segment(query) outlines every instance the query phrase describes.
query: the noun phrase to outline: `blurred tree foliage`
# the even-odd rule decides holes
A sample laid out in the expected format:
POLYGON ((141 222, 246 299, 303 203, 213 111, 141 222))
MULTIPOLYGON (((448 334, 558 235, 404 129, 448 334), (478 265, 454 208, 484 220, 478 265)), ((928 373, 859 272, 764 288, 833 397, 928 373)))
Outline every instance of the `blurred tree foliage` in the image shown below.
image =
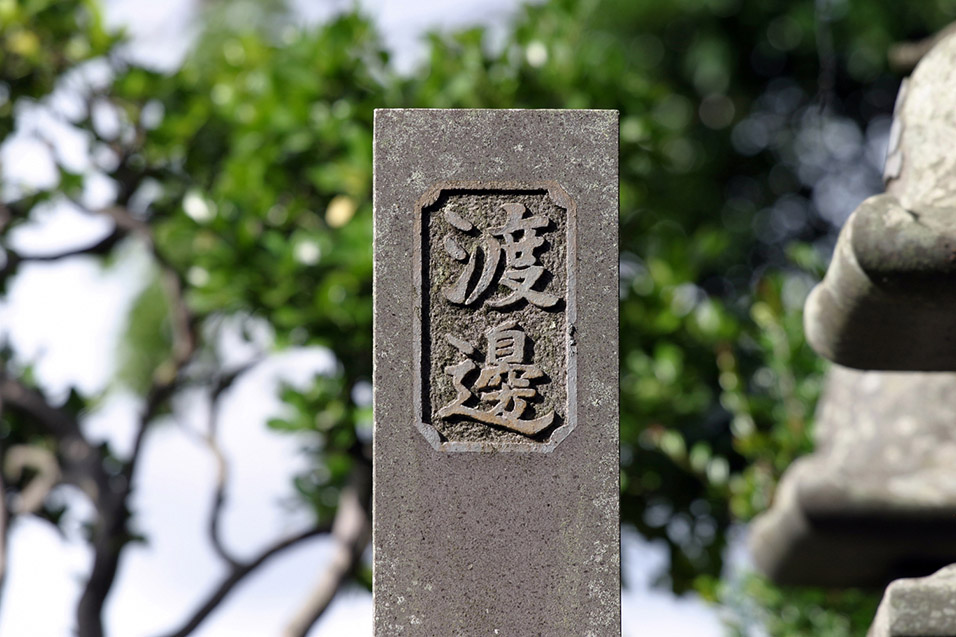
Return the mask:
MULTIPOLYGON (((734 591, 719 583, 729 529, 768 507, 778 477, 793 459, 811 448, 811 420, 824 366, 803 341, 800 312, 805 294, 822 270, 838 218, 879 185, 877 148, 901 78, 885 62, 892 44, 933 34, 954 19, 956 5, 940 0, 911 3, 877 3, 846 0, 553 0, 521 8, 499 39, 478 28, 428 37, 426 58, 411 74, 396 73, 372 19, 350 11, 314 28, 301 28, 280 3, 227 3, 207 9, 204 29, 181 67, 167 74, 129 63, 116 39, 105 33, 96 3, 84 0, 0 0, 0 140, 15 134, 20 107, 48 109, 85 134, 94 161, 84 172, 59 159, 57 185, 37 192, 4 183, 0 208, 1 292, 25 262, 57 257, 19 254, 8 239, 44 204, 85 206, 85 184, 105 176, 116 192, 111 205, 86 212, 110 217, 115 228, 100 242, 76 252, 110 256, 121 246, 135 245, 152 255, 155 278, 133 307, 121 380, 144 396, 139 430, 145 432, 182 388, 201 386, 215 398, 244 370, 226 367, 216 344, 220 331, 238 323, 248 334, 265 326, 276 349, 319 344, 334 352, 338 368, 306 390, 286 389, 287 417, 269 423, 275 430, 312 433, 314 466, 295 483, 317 518, 315 533, 327 532, 347 492, 368 506, 371 352, 371 138, 374 107, 611 108, 621 111, 622 520, 670 546, 671 568, 662 578, 678 593, 694 589, 734 610, 734 591), (92 63, 108 66, 105 82, 70 82, 92 63), (59 112, 53 89, 70 91, 83 106, 59 112)), ((73 393, 66 404, 50 402, 24 362, 5 347, 0 397, 5 402, 0 440, 4 452, 27 446, 46 451, 62 481, 85 485, 90 477, 107 491, 89 491, 98 515, 89 529, 97 560, 78 613, 81 635, 101 635, 99 618, 123 545, 133 539, 127 500, 136 460, 84 442, 78 424, 95 397, 73 393), (67 443, 77 438, 89 447, 81 462, 67 443)), ((761 583, 750 591, 763 608, 755 620, 774 634, 859 635, 871 616, 873 595, 808 592, 785 594, 761 583)), ((42 470, 8 481, 4 521, 27 512, 14 503, 42 470)), ((356 550, 345 574, 369 580, 356 550)), ((62 511, 46 501, 33 510, 56 523, 62 511)))

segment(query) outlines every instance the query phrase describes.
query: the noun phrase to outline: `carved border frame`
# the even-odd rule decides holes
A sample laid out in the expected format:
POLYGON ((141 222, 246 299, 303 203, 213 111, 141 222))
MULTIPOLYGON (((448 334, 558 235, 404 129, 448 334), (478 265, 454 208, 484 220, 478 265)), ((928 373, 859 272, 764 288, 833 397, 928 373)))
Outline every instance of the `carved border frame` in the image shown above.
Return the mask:
POLYGON ((577 294, 576 281, 577 259, 577 213, 574 201, 563 187, 555 181, 493 181, 471 180, 461 181, 449 180, 434 184, 415 202, 414 223, 415 237, 413 261, 415 294, 413 317, 413 392, 415 425, 433 448, 443 452, 529 452, 550 453, 566 438, 577 425, 577 367, 575 335, 577 316, 577 294), (436 203, 443 190, 490 191, 544 191, 556 205, 567 211, 566 262, 567 274, 566 325, 565 344, 567 385, 565 422, 555 429, 547 442, 530 441, 526 443, 506 442, 502 443, 470 441, 465 442, 443 441, 437 429, 427 422, 423 413, 424 370, 423 365, 423 302, 426 265, 423 261, 423 245, 428 239, 424 231, 423 210, 436 203))

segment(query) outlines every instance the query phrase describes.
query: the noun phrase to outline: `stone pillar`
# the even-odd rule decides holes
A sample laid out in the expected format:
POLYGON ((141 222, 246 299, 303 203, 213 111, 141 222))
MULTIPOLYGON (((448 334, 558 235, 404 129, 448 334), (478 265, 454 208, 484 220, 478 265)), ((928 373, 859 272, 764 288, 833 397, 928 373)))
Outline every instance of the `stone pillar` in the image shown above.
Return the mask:
POLYGON ((616 111, 568 111, 387 109, 376 111, 374 151, 375 260, 374 265, 374 408, 375 414, 373 515, 375 632, 376 636, 567 635, 615 636, 620 635, 618 401, 618 121, 616 111))

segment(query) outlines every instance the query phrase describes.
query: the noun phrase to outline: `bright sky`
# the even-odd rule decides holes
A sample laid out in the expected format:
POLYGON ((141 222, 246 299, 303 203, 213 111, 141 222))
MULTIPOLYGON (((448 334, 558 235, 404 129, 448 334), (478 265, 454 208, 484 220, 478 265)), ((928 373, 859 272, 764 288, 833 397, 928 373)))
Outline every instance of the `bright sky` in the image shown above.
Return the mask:
MULTIPOLYGON (((148 537, 148 543, 128 548, 106 610, 108 634, 125 637, 153 635, 177 626, 225 571, 206 542, 204 525, 211 502, 214 464, 195 432, 203 430, 201 396, 187 396, 176 405, 179 423, 167 422, 154 428, 147 441, 132 505, 138 529, 148 537)), ((72 384, 93 393, 110 386, 115 366, 114 353, 127 308, 141 286, 147 266, 143 256, 131 250, 116 267, 105 271, 92 259, 76 258, 60 264, 34 264, 24 267, 0 313, 0 332, 9 335, 21 360, 35 360, 38 380, 51 394, 63 396, 72 384)), ((282 408, 275 396, 279 380, 302 384, 333 364, 327 352, 312 349, 277 354, 243 377, 226 395, 219 429, 232 469, 224 521, 226 544, 242 557, 309 522, 304 511, 295 508, 290 476, 308 464, 300 450, 305 441, 271 433, 262 424, 282 408)), ((69 488, 60 488, 54 495, 71 505, 64 538, 47 524, 24 517, 12 526, 10 570, 0 614, 0 636, 61 637, 71 634, 73 607, 92 557, 81 537, 81 525, 91 514, 89 503, 69 488)), ((235 592, 195 634, 202 637, 255 637, 277 634, 317 578, 328 555, 328 543, 317 539, 281 555, 235 592)), ((678 599, 650 585, 666 566, 665 549, 627 531, 624 536, 624 576, 630 587, 623 594, 624 635, 715 636, 724 634, 715 613, 693 597, 678 599)), ((420 53, 416 38, 427 28, 448 28, 478 22, 500 27, 514 10, 516 0, 401 1, 363 0, 362 5, 375 17, 401 68, 410 69, 420 53)), ((166 68, 174 67, 189 46, 194 0, 107 0, 109 24, 127 27, 133 39, 130 51, 139 61, 166 68)), ((51 252, 88 243, 108 230, 104 223, 65 207, 48 209, 39 221, 18 231, 14 242, 24 253, 51 252)), ((126 453, 131 445, 135 400, 116 389, 82 424, 88 435, 126 453)), ((311 637, 371 636, 371 598, 365 591, 349 590, 340 595, 311 633, 311 637)), ((53 166, 40 145, 20 139, 0 148, 4 180, 40 184, 52 179, 53 166)), ((67 130, 57 131, 59 156, 81 167, 85 161, 85 143, 67 130)), ((294 1, 305 22, 322 20, 346 2, 294 1)), ((250 355, 234 338, 222 348, 234 361, 250 355)), ((37 114, 31 124, 48 130, 56 125, 37 114)), ((90 199, 109 199, 108 189, 93 187, 90 199)))

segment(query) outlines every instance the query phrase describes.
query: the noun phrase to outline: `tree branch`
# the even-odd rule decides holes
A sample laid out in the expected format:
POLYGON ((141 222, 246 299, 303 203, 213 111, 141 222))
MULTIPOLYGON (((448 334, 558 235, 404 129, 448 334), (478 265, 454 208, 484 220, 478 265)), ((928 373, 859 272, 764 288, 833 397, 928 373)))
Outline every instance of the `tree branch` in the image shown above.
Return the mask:
MULTIPOLYGON (((73 257, 87 255, 106 255, 128 234, 125 230, 117 225, 109 234, 91 245, 70 250, 61 253, 46 255, 24 255, 8 247, 4 247, 5 263, 0 269, 0 282, 13 275, 22 263, 33 262, 53 262, 73 257)), ((5 222, 4 213, 0 211, 0 230, 4 228, 5 222)))
POLYGON ((18 500, 13 510, 17 515, 37 513, 41 509, 48 495, 61 480, 60 468, 54 453, 40 446, 34 445, 15 445, 10 447, 4 459, 3 471, 14 481, 20 480, 25 468, 33 468, 37 473, 20 492, 18 500))
MULTIPOLYGON (((8 534, 11 518, 7 504, 6 491, 6 486, 3 473, 3 466, 4 452, 3 445, 0 443, 0 611, 3 606, 2 602, 6 579, 8 547, 8 534)), ((2 418, 3 410, 3 402, 0 400, 0 418, 2 418)))
POLYGON ((114 578, 119 552, 129 539, 126 533, 128 485, 119 483, 108 474, 102 464, 102 452, 93 448, 83 436, 77 421, 63 410, 52 407, 40 393, 0 372, 0 398, 6 407, 22 412, 57 440, 57 446, 63 457, 64 478, 78 486, 89 495, 97 510, 97 519, 93 529, 94 566, 78 608, 78 636, 83 637, 102 637, 100 609, 114 578))
POLYGON ((173 334, 173 349, 170 362, 156 371, 153 384, 147 394, 146 404, 141 416, 132 454, 122 473, 127 479, 131 479, 140 453, 145 432, 158 410, 175 390, 180 374, 192 358, 198 347, 197 319, 192 315, 185 298, 183 277, 156 247, 150 228, 124 208, 112 207, 99 212, 111 217, 117 225, 142 239, 161 270, 162 282, 171 306, 173 334))
POLYGON ((213 502, 207 526, 207 531, 212 545, 216 554, 233 568, 239 567, 239 562, 226 548, 222 538, 221 530, 222 514, 226 499, 226 490, 228 474, 228 462, 218 440, 218 420, 221 397, 235 382, 240 376, 260 362, 255 360, 220 377, 215 383, 210 398, 208 417, 208 430, 203 439, 215 459, 217 468, 216 484, 213 502))
POLYGON ((119 474, 112 482, 117 489, 98 503, 99 520, 93 538, 94 564, 77 609, 79 637, 103 637, 102 610, 115 578, 121 552, 130 539, 127 524, 130 515, 127 502, 147 431, 161 407, 177 388, 181 374, 197 350, 198 344, 197 323, 186 303, 182 277, 157 249, 149 226, 122 207, 115 206, 97 212, 111 216, 118 228, 142 239, 159 265, 173 315, 173 352, 169 362, 157 370, 141 411, 131 454, 119 474))
POLYGON ((89 496, 94 503, 98 501, 104 489, 108 489, 109 477, 100 464, 100 455, 89 443, 83 435, 77 421, 68 413, 50 405, 42 394, 19 381, 8 376, 0 369, 0 401, 5 408, 22 413, 29 418, 47 434, 55 438, 62 457, 64 480, 77 486, 89 496))
POLYGON ((282 540, 265 550, 252 560, 233 567, 228 574, 187 621, 180 628, 170 633, 165 637, 186 637, 202 623, 234 589, 241 581, 268 560, 278 554, 308 539, 330 532, 330 528, 326 526, 315 526, 305 531, 282 540))
POLYGON ((332 532, 335 543, 334 553, 326 569, 306 599, 294 615, 282 633, 283 637, 305 637, 310 629, 330 605, 337 593, 353 574, 371 537, 371 530, 366 509, 363 505, 363 498, 356 487, 350 485, 342 490, 332 532))
POLYGON ((121 228, 115 228, 114 230, 98 241, 88 246, 78 248, 55 254, 27 255, 21 254, 9 248, 5 249, 7 261, 0 273, 4 273, 22 263, 27 262, 51 262, 77 256, 90 255, 104 255, 109 253, 112 249, 126 234, 121 228))
POLYGON ((109 475, 102 464, 103 452, 93 448, 83 436, 78 423, 72 416, 49 405, 39 393, 0 373, 0 398, 10 407, 26 413, 58 440, 58 446, 65 458, 64 476, 90 495, 98 513, 92 534, 93 566, 77 608, 77 630, 79 637, 103 637, 102 608, 114 582, 121 552, 131 538, 127 526, 130 515, 128 501, 137 462, 140 456, 146 432, 159 410, 176 388, 181 372, 192 358, 197 348, 196 324, 185 301, 183 281, 178 273, 157 250, 149 227, 122 207, 110 207, 93 213, 110 216, 116 225, 114 231, 94 245, 60 254, 26 256, 7 250, 7 260, 0 272, 0 280, 8 276, 24 261, 52 261, 82 254, 106 254, 125 236, 134 235, 143 239, 162 270, 163 281, 172 307, 174 340, 171 361, 157 373, 142 409, 131 455, 118 475, 109 475))
POLYGON ((215 553, 232 567, 236 568, 239 564, 238 560, 227 550, 222 538, 221 526, 222 514, 226 499, 226 488, 228 477, 228 464, 224 453, 218 442, 217 428, 219 397, 215 393, 211 400, 209 418, 209 429, 204 439, 216 462, 216 478, 213 502, 207 524, 207 532, 215 553))
POLYGON ((7 376, 6 372, 0 371, 0 398, 6 407, 19 411, 29 416, 49 434, 60 440, 71 438, 82 438, 78 423, 68 414, 50 405, 40 393, 19 381, 7 376))
MULTIPOLYGON (((96 519, 92 529, 93 565, 77 607, 77 637, 103 637, 102 609, 115 579, 121 552, 130 540, 128 498, 147 430, 161 408, 176 389, 182 372, 197 350, 196 322, 185 302, 183 278, 156 247, 149 225, 132 214, 124 207, 147 173, 133 168, 127 161, 133 148, 121 157, 120 166, 113 174, 120 187, 116 206, 94 211, 74 200, 75 204, 88 213, 110 216, 115 224, 113 232, 93 245, 61 254, 27 256, 5 249, 6 260, 0 271, 0 284, 8 279, 24 261, 51 261, 81 254, 107 254, 123 236, 136 236, 142 239, 160 267, 162 280, 170 301, 173 329, 173 350, 169 362, 157 371, 140 413, 132 452, 118 474, 107 470, 105 447, 93 448, 84 437, 76 420, 69 414, 51 407, 40 394, 5 376, 0 368, 0 399, 9 407, 24 412, 57 439, 58 453, 64 457, 64 477, 76 481, 90 496, 96 508, 96 519)), ((0 230, 4 230, 10 219, 10 209, 0 204, 0 230)))

